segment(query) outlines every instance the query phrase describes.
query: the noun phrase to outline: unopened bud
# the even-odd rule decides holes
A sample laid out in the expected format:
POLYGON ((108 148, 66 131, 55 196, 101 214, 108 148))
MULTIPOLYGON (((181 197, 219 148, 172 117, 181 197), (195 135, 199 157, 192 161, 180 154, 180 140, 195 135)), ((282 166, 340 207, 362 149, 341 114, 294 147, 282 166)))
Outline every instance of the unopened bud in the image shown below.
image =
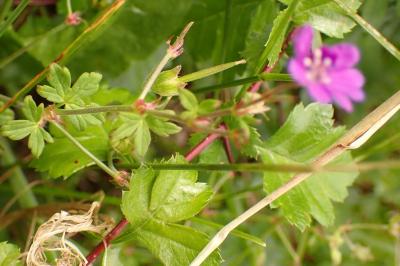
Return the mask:
POLYGON ((184 88, 186 85, 186 83, 180 80, 178 76, 181 69, 181 66, 176 66, 175 68, 161 72, 154 84, 152 88, 153 92, 161 96, 173 96, 178 95, 178 90, 184 88))
POLYGON ((66 17, 65 22, 67 25, 74 26, 79 25, 82 21, 82 19, 79 12, 74 12, 70 14, 66 17))

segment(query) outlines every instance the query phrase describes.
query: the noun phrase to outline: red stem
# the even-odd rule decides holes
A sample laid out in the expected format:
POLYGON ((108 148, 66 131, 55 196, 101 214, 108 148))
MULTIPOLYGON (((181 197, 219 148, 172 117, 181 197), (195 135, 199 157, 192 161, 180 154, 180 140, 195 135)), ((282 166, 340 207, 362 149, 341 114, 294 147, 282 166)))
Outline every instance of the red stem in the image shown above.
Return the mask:
MULTIPOLYGON (((232 151, 231 145, 230 144, 229 137, 227 136, 222 136, 223 145, 224 145, 225 152, 227 156, 229 163, 234 163, 235 161, 232 151)), ((222 123, 221 127, 225 129, 225 130, 229 130, 228 129, 225 123, 222 123)))
POLYGON ((216 139, 220 137, 220 134, 216 133, 211 133, 198 144, 190 151, 189 151, 185 157, 187 161, 191 161, 192 160, 197 156, 205 149, 216 139))
MULTIPOLYGON (((124 217, 104 238, 102 242, 97 245, 86 257, 87 261, 86 266, 91 266, 100 254, 104 251, 106 247, 110 246, 112 240, 113 240, 122 232, 129 222, 124 217)), ((185 157, 186 160, 189 161, 193 160, 197 156, 206 148, 216 139, 221 136, 216 133, 211 133, 201 142, 190 151, 189 151, 185 157)), ((226 129, 224 125, 220 127, 226 129)), ((229 146, 229 141, 228 144, 229 146)))
POLYGON ((106 247, 110 245, 110 242, 118 236, 128 224, 128 222, 124 217, 104 238, 102 242, 97 245, 86 257, 87 261, 86 266, 92 265, 98 256, 104 251, 106 247))

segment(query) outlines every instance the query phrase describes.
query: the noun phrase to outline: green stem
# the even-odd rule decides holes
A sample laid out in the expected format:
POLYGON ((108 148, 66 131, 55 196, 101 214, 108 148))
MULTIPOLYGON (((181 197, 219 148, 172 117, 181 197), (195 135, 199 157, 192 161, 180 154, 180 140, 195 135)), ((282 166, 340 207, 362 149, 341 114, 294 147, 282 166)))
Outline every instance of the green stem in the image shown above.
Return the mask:
POLYGON ((17 58, 23 54, 36 44, 38 42, 42 40, 50 35, 60 31, 64 29, 67 25, 63 23, 51 29, 45 33, 35 38, 31 41, 25 46, 19 49, 11 54, 0 61, 0 69, 3 68, 17 58))
POLYGON ((53 121, 50 122, 67 137, 73 144, 95 162, 96 166, 97 165, 114 179, 118 185, 120 178, 120 176, 119 172, 113 170, 101 161, 88 150, 74 137, 60 125, 57 123, 53 121))
POLYGON ((397 47, 396 47, 389 41, 376 29, 363 18, 356 13, 350 8, 341 0, 334 0, 334 2, 342 8, 347 14, 349 16, 357 23, 374 38, 388 51, 396 58, 400 61, 400 52, 397 47))
POLYGON ((14 0, 4 0, 3 3, 2 8, 1 6, 0 17, 0 22, 4 20, 4 19, 7 15, 11 8, 13 1, 14 0))
POLYGON ((11 12, 5 21, 0 24, 0 37, 4 34, 7 29, 18 17, 26 7, 29 4, 30 0, 21 0, 17 7, 11 12))
POLYGON ((240 85, 250 84, 259 81, 286 81, 290 82, 293 81, 290 75, 289 74, 273 73, 261 73, 261 74, 254 76, 241 79, 224 83, 205 87, 196 89, 193 90, 194 93, 203 93, 215 91, 220 90, 225 88, 234 87, 240 85))
MULTIPOLYGON (((16 194, 23 190, 25 191, 18 199, 20 206, 24 208, 35 207, 38 203, 31 189, 26 189, 29 185, 27 180, 22 170, 19 166, 15 165, 15 169, 14 169, 12 174, 8 179, 13 190, 15 194, 16 194)), ((0 137, 0 145, 3 149, 2 156, 3 163, 6 165, 16 164, 16 159, 9 144, 5 139, 0 137)))
POLYGON ((149 78, 146 83, 138 99, 140 100, 144 100, 146 96, 151 89, 151 88, 159 75, 171 58, 172 60, 171 54, 167 51, 166 53, 149 78))
MULTIPOLYGON (((387 161, 373 162, 369 162, 354 164, 355 163, 347 164, 338 164, 321 166, 317 167, 305 164, 274 164, 252 163, 243 163, 221 164, 170 164, 148 163, 146 165, 157 170, 186 170, 209 171, 227 171, 250 172, 279 172, 300 173, 323 172, 343 172, 364 171, 368 171, 384 169, 400 169, 400 160, 385 160, 387 161)), ((137 168, 142 166, 138 164, 136 165, 128 165, 132 168, 137 168)))
POLYGON ((130 105, 110 105, 108 106, 90 107, 78 109, 72 109, 68 110, 64 109, 57 109, 56 113, 62 116, 73 115, 78 115, 95 113, 110 112, 130 112, 134 111, 134 108, 130 105))
MULTIPOLYGON (((132 105, 110 105, 108 106, 90 107, 86 108, 76 109, 72 109, 68 110, 64 109, 57 109, 56 111, 59 116, 77 115, 107 112, 133 112, 135 111, 132 105)), ((182 120, 179 116, 165 112, 161 110, 150 110, 150 109, 145 111, 145 113, 153 115, 159 117, 166 118, 172 121, 174 121, 181 124, 186 124, 186 121, 182 120)))
POLYGON ((71 15, 73 13, 72 9, 71 0, 67 0, 66 3, 67 7, 68 15, 71 15))

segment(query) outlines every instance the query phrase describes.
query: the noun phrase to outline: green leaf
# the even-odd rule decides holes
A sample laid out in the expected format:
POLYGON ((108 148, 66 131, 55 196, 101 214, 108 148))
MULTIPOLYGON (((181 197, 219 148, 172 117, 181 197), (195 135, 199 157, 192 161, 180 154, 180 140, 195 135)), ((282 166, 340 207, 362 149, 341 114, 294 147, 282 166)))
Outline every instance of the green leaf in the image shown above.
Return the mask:
POLYGON ((123 122, 113 133, 113 139, 118 140, 119 140, 132 136, 137 129, 139 121, 142 119, 140 115, 135 113, 124 113, 120 115, 121 119, 123 122))
MULTIPOLYGON (((333 1, 327 0, 302 0, 297 7, 295 13, 293 20, 296 24, 310 24, 316 29, 331 37, 342 38, 344 34, 350 32, 352 28, 356 25, 333 1)), ((360 0, 350 0, 346 1, 346 5, 350 7, 353 12, 355 13, 361 4, 360 0)), ((293 0, 280 0, 286 4, 290 4, 293 0)))
MULTIPOLYGON (((93 114, 69 115, 66 119, 71 122, 74 127, 78 130, 83 130, 89 125, 101 125, 104 119, 102 114, 100 113, 95 113, 93 114)), ((68 110, 81 109, 87 107, 94 107, 99 105, 94 104, 86 105, 66 104, 64 109, 68 110)))
POLYGON ((22 265, 21 261, 18 259, 20 255, 20 253, 19 249, 16 245, 10 244, 6 242, 1 242, 0 245, 0 266, 17 266, 22 265))
POLYGON ((246 121, 252 119, 248 116, 239 117, 237 116, 230 116, 225 118, 224 122, 225 121, 229 129, 238 131, 240 134, 236 137, 235 142, 239 147, 238 149, 240 153, 253 158, 258 158, 261 149, 263 145, 260 135, 257 129, 249 125, 251 121, 246 121))
POLYGON ((178 75, 181 69, 181 66, 176 66, 175 68, 161 72, 157 79, 156 80, 152 88, 152 91, 157 94, 161 96, 173 96, 178 95, 178 91, 186 86, 186 83, 179 80, 178 75))
MULTIPOLYGON (((266 144, 266 148, 263 152, 262 157, 264 163, 281 164, 309 163, 328 148, 345 132, 343 127, 333 127, 333 108, 329 105, 325 105, 314 103, 305 108, 301 105, 296 106, 285 123, 278 131, 266 144)), ((280 207, 283 214, 289 222, 295 225, 301 230, 310 225, 312 216, 325 226, 331 225, 334 220, 334 212, 331 200, 336 201, 342 201, 347 195, 347 186, 351 185, 358 174, 353 172, 347 173, 335 173, 322 173, 314 174, 301 184, 290 191, 275 201, 272 207, 280 207)), ((264 189, 268 194, 285 184, 294 174, 288 173, 266 172, 264 175, 264 189)), ((352 163, 350 153, 346 153, 336 159, 333 163, 352 163)))
POLYGON ((273 65, 278 60, 280 52, 286 36, 287 30, 291 21, 292 16, 295 10, 299 0, 293 0, 285 10, 281 11, 275 19, 273 23, 273 27, 270 34, 264 50, 257 65, 257 72, 261 72, 267 60, 269 66, 273 65))
POLYGON ((132 104, 132 103, 136 98, 128 89, 122 88, 100 88, 96 93, 91 96, 92 101, 97 104, 100 105, 125 104, 132 104))
POLYGON ((41 103, 38 107, 31 96, 29 95, 25 97, 24 101, 24 105, 22 109, 22 110, 24 114, 27 119, 34 122, 38 122, 41 120, 44 109, 44 105, 42 104, 41 103))
POLYGON ((44 147, 44 142, 52 142, 53 140, 50 134, 43 129, 42 120, 42 115, 44 111, 43 103, 37 106, 30 95, 25 97, 24 104, 22 110, 24 114, 29 120, 12 120, 8 121, 1 127, 1 131, 2 135, 6 136, 13 140, 19 140, 29 136, 28 147, 31 149, 32 153, 35 157, 39 157, 44 147))
MULTIPOLYGON (((185 265, 189 265, 190 263, 208 242, 209 240, 207 236, 201 232, 189 227, 178 224, 167 224, 151 220, 144 227, 140 227, 136 232, 135 238, 139 244, 144 246, 157 257, 159 258, 164 265, 178 266, 185 265)), ((201 265, 219 265, 221 261, 219 253, 215 252, 205 260, 201 265)))
POLYGON ((186 110, 193 111, 197 111, 198 105, 198 101, 195 95, 190 91, 186 89, 180 89, 179 92, 179 98, 182 105, 186 110))
POLYGON ((28 144, 28 146, 30 149, 33 155, 37 158, 40 156, 44 148, 44 137, 39 127, 34 127, 32 131, 30 133, 28 144))
MULTIPOLYGON (((115 17, 112 26, 106 29, 95 41, 79 50, 69 64, 74 73, 81 73, 85 71, 98 71, 109 78, 120 76, 125 70, 129 77, 129 82, 124 83, 128 86, 137 81, 137 75, 131 75, 139 70, 136 67, 129 69, 134 61, 140 62, 140 69, 143 65, 143 61, 149 57, 156 49, 163 45, 163 49, 168 47, 164 43, 169 37, 182 28, 184 24, 191 20, 185 20, 185 15, 192 4, 191 1, 183 0, 175 0, 172 5, 169 0, 148 1, 138 0, 128 0, 115 17)), ((54 47, 54 42, 50 42, 47 46, 54 47)), ((139 85, 143 80, 138 82, 139 85)))
POLYGON ((92 73, 83 73, 74 84, 71 89, 68 93, 67 97, 83 97, 90 96, 97 92, 99 88, 100 82, 102 78, 101 74, 94 72, 90 72, 92 73))
MULTIPOLYGON (((90 158, 75 146, 71 144, 70 140, 64 137, 55 137, 53 143, 46 145, 40 158, 32 161, 30 165, 38 171, 48 173, 49 177, 53 178, 62 177, 66 178, 70 176, 74 173, 84 168, 94 164, 90 158)), ((106 160, 109 147, 108 134, 103 126, 95 127, 97 126, 87 127, 84 131, 71 132, 72 135, 87 149, 95 156, 101 160, 106 160)))
POLYGON ((57 64, 51 64, 49 72, 47 79, 51 86, 39 86, 37 92, 43 97, 52 102, 57 103, 62 103, 64 98, 64 92, 70 89, 71 83, 71 76, 69 71, 66 67, 62 67, 57 64))
MULTIPOLYGON (((149 209, 154 217, 161 220, 169 222, 176 222, 187 219, 195 215, 205 207, 212 195, 212 192, 205 183, 196 183, 197 179, 197 171, 160 171, 153 185, 149 209)), ((166 163, 186 163, 186 161, 181 157, 175 157, 166 163)))
MULTIPOLYGON (((200 153, 197 157, 198 159, 198 163, 205 163, 203 164, 212 163, 210 164, 219 163, 228 163, 227 158, 223 145, 221 141, 214 141, 200 153)), ((207 137, 207 134, 203 133, 193 133, 195 134, 191 134, 189 141, 190 147, 191 149, 199 143, 205 138, 207 137)))
MULTIPOLYGON (((47 79, 51 86, 39 86, 37 91, 41 96, 54 103, 64 104, 65 109, 69 110, 85 108, 85 107, 96 106, 88 97, 93 95, 98 91, 100 82, 102 78, 102 75, 94 72, 90 73, 83 73, 77 80, 71 88, 71 78, 69 70, 56 64, 52 64, 47 79)), ((99 125, 103 122, 103 118, 102 114, 86 114, 84 115, 76 115, 68 116, 67 119, 79 130, 84 130, 89 125, 99 125)))
POLYGON ((267 33, 271 31, 272 25, 274 18, 277 16, 278 10, 276 2, 267 0, 260 3, 257 8, 254 15, 252 17, 247 36, 245 39, 245 47, 241 53, 247 61, 246 68, 248 73, 252 74, 256 72, 256 65, 259 58, 263 51, 268 38, 268 34, 267 33))
POLYGON ((1 130, 2 135, 7 137, 13 140, 18 140, 22 139, 26 137, 31 133, 33 129, 37 127, 36 123, 28 120, 13 120, 6 122, 2 127, 2 132, 1 130))
POLYGON ((175 134, 181 131, 181 127, 180 127, 173 123, 169 122, 165 119, 164 119, 150 115, 149 114, 146 118, 147 124, 151 131, 158 135, 163 137, 167 137, 170 135, 175 134))
POLYGON ((120 115, 122 119, 122 123, 115 131, 112 136, 114 142, 121 142, 124 138, 128 138, 132 139, 135 147, 135 152, 138 156, 143 157, 146 153, 149 147, 151 140, 150 130, 146 120, 146 116, 141 115, 133 113, 128 113, 120 115))
MULTIPOLYGON (((142 167, 134 172, 131 179, 129 191, 123 192, 121 209, 131 225, 129 231, 119 238, 119 242, 129 239, 135 239, 141 245, 146 247, 166 265, 188 265, 205 245, 208 241, 208 237, 192 228, 172 223, 173 222, 178 222, 196 215, 207 203, 212 195, 212 191, 204 184, 196 183, 197 175, 197 171, 179 171, 169 170, 155 171, 151 169, 142 167)), ((220 260, 218 252, 214 252, 207 260, 204 265, 217 265, 220 260)), ((178 156, 165 163, 185 163, 184 157, 178 156)))
MULTIPOLYGON (((14 112, 9 108, 7 109, 1 113, 0 114, 0 124, 2 125, 8 121, 10 121, 14 119, 14 112)), ((0 109, 4 104, 1 100, 0 103, 0 109)))
POLYGON ((199 114, 202 115, 216 111, 221 105, 221 101, 216 99, 207 99, 200 102, 198 110, 199 114))
POLYGON ((149 128, 145 119, 142 119, 138 121, 137 128, 134 134, 134 140, 136 151, 136 152, 140 157, 144 157, 149 147, 151 141, 151 137, 149 128))

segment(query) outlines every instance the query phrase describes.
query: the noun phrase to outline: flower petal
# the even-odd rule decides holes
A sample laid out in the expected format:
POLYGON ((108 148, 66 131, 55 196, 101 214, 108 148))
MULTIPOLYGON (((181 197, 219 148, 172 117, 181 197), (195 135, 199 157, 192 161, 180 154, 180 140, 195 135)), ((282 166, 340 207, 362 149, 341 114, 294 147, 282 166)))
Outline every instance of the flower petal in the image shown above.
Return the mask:
POLYGON ((294 59, 289 60, 288 67, 288 71, 296 82, 301 85, 303 86, 307 86, 309 82, 309 81, 307 78, 307 70, 304 66, 300 59, 298 59, 294 58, 294 59))
POLYGON ((333 63, 332 67, 335 68, 341 69, 346 68, 350 68, 357 64, 360 59, 360 54, 359 50, 355 45, 347 43, 343 43, 335 45, 328 47, 329 52, 328 52, 331 56, 333 60, 333 63))
POLYGON ((352 100, 358 102, 364 101, 365 96, 364 92, 362 88, 365 82, 364 76, 362 74, 359 70, 352 68, 351 69, 339 70, 341 71, 334 70, 330 71, 329 75, 332 81, 328 86, 327 84, 327 89, 333 93, 338 94, 336 93, 344 94, 352 100))
POLYGON ((295 53, 296 57, 302 58, 308 56, 310 56, 312 49, 313 32, 313 28, 312 27, 308 25, 304 25, 304 26, 297 28, 293 34, 293 38, 295 53))
POLYGON ((343 109, 347 112, 352 112, 353 110, 353 106, 351 101, 346 95, 341 93, 335 92, 333 95, 334 101, 343 109))
POLYGON ((316 101, 322 103, 330 103, 332 102, 332 98, 330 93, 329 92, 323 85, 319 84, 309 84, 306 88, 311 98, 316 101))

